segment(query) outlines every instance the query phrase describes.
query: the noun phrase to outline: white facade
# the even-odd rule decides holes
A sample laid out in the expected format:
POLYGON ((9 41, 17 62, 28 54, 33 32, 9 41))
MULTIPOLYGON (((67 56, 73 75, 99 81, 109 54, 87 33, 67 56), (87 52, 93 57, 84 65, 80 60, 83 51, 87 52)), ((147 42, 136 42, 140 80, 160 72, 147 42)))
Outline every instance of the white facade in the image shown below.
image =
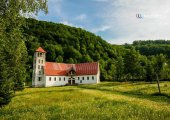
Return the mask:
POLYGON ((32 86, 35 87, 42 87, 59 86, 69 85, 80 84, 95 84, 100 82, 100 73, 99 66, 98 64, 98 69, 97 74, 91 75, 76 75, 75 73, 75 75, 71 73, 71 75, 67 74, 66 76, 49 76, 45 75, 44 69, 45 65, 45 59, 46 53, 44 52, 35 52, 34 57, 33 65, 33 69, 32 86))
POLYGON ((40 86, 44 86, 45 78, 44 80, 45 76, 44 78, 44 70, 43 69, 45 65, 46 60, 45 62, 45 60, 46 56, 45 58, 45 53, 37 52, 34 53, 33 65, 33 69, 32 82, 32 86, 38 86, 36 87, 40 86))
MULTIPOLYGON (((68 84, 69 82, 69 80, 70 76, 46 76, 45 79, 45 87, 54 86, 63 86, 68 84)), ((74 76, 73 79, 75 80, 75 84, 95 84, 100 82, 99 78, 99 74, 95 75, 90 75, 74 76)))

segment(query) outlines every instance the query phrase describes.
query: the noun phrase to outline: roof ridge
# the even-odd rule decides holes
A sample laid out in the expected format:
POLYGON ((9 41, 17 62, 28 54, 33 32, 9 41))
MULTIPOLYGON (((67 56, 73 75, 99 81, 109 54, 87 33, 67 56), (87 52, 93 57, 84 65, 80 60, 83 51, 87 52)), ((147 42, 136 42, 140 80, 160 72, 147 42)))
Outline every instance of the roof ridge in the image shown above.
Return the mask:
POLYGON ((37 52, 41 52, 46 53, 46 51, 41 47, 40 47, 35 51, 37 52))

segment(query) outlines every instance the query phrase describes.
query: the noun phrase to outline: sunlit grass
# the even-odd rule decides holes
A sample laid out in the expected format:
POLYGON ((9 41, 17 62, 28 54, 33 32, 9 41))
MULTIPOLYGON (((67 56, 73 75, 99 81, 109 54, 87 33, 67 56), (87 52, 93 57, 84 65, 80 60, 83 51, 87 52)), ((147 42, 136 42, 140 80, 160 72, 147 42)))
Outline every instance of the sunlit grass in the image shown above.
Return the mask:
POLYGON ((100 120, 119 119, 126 120, 130 119, 139 120, 147 120, 145 119, 154 120, 170 120, 170 82, 165 82, 161 83, 161 89, 163 94, 160 96, 154 94, 158 92, 156 84, 141 83, 136 83, 102 82, 104 83, 92 85, 70 86, 61 87, 39 88, 27 88, 21 92, 17 92, 15 97, 13 98, 11 103, 0 110, 0 120, 9 119, 20 120, 27 119, 31 120, 32 119, 41 120, 52 119, 56 120, 57 119, 78 120, 100 120))

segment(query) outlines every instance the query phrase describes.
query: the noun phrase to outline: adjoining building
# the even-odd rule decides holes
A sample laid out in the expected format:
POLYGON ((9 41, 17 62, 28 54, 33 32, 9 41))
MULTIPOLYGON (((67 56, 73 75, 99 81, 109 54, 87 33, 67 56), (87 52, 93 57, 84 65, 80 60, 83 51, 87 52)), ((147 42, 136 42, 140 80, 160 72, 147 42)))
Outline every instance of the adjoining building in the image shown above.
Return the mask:
POLYGON ((99 83, 100 81, 100 73, 99 64, 98 62, 86 63, 72 64, 62 63, 50 62, 46 62, 46 51, 39 47, 35 52, 34 54, 33 65, 32 85, 34 87, 41 87, 60 86, 68 85, 85 84, 92 84, 99 83))

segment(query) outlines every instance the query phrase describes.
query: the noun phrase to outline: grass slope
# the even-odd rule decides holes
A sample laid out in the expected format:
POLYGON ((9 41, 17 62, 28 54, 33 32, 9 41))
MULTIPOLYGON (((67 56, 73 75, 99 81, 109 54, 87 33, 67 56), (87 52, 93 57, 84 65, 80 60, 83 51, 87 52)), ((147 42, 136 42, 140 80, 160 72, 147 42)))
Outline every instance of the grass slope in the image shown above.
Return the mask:
POLYGON ((120 119, 126 120, 130 119, 139 120, 170 120, 170 82, 161 83, 162 94, 161 96, 156 94, 157 90, 156 84, 140 83, 120 83, 116 82, 112 83, 104 82, 96 85, 67 86, 63 87, 38 88, 27 88, 21 92, 17 92, 11 103, 3 108, 0 109, 0 120, 11 119, 17 120, 21 120, 25 119, 27 120, 34 119, 38 120, 55 119, 53 120, 59 119, 64 120, 62 119, 73 120, 101 120, 120 119))

